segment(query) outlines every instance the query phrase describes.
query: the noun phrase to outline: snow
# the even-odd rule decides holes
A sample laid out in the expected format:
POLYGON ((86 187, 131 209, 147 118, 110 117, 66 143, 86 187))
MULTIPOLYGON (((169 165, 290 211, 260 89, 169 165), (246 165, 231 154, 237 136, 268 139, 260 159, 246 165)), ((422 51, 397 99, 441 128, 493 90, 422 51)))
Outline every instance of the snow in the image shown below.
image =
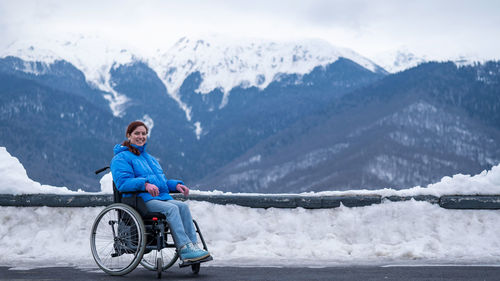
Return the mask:
POLYGON ((406 47, 403 46, 396 50, 386 51, 375 55, 373 58, 374 61, 383 68, 390 73, 397 73, 416 66, 420 64, 431 60, 428 56, 421 54, 415 54, 415 52, 411 51, 406 47))
POLYGON ((417 66, 423 63, 432 61, 443 62, 451 61, 458 66, 462 66, 473 65, 479 63, 483 63, 489 60, 491 60, 473 53, 461 54, 453 54, 446 56, 438 56, 428 55, 412 50, 405 46, 398 47, 400 48, 385 51, 374 55, 371 59, 374 62, 390 73, 397 73, 417 66))
MULTIPOLYGON (((392 202, 385 200, 380 204, 363 207, 350 208, 342 206, 334 209, 260 209, 187 200, 190 208, 202 231, 215 260, 207 266, 321 266, 377 264, 381 265, 400 264, 498 264, 500 260, 500 241, 498 237, 500 212, 488 210, 448 210, 427 202, 416 201, 392 202)), ((74 266, 86 268, 96 267, 91 255, 89 244, 90 229, 95 218, 104 207, 70 208, 28 207, 0 207, 0 250, 0 265, 25 268, 44 266, 74 266)), ((500 194, 500 164, 489 170, 473 176, 460 174, 444 178, 439 182, 431 185, 404 190, 360 190, 340 192, 301 193, 305 196, 338 195, 366 195, 370 194, 407 196, 425 194, 438 196, 448 194, 500 194)), ((42 185, 29 179, 24 168, 17 158, 11 156, 4 147, 0 147, 0 193, 15 194, 39 193, 76 194, 89 194, 81 191, 73 192, 66 188, 42 185)), ((102 193, 112 193, 112 178, 110 172, 101 178, 102 193)), ((191 194, 224 194, 218 191, 205 192, 193 190, 191 194)))
MULTIPOLYGON (((436 183, 430 184, 424 187, 420 186, 416 186, 408 189, 399 190, 387 188, 375 190, 357 189, 358 190, 338 191, 308 192, 301 193, 298 195, 307 196, 346 196, 369 195, 378 195, 383 197, 398 196, 405 197, 410 196, 429 195, 438 197, 446 195, 496 195, 500 194, 500 163, 488 170, 485 170, 476 175, 458 174, 451 176, 446 176, 436 183)), ((236 195, 259 196, 274 195, 268 193, 264 194, 254 193, 240 193, 224 192, 216 190, 212 191, 204 191, 192 190, 191 194, 212 195, 236 195)))
POLYGON ((43 185, 30 179, 29 178, 26 171, 17 158, 11 156, 5 147, 0 147, 0 194, 20 194, 53 193, 57 194, 86 193, 81 190, 77 192, 71 191, 65 187, 56 187, 47 185, 43 185))
MULTIPOLYGON (((305 196, 338 196, 361 195, 379 195, 384 197, 393 196, 406 196, 429 195, 437 196, 450 195, 485 195, 500 194, 500 163, 489 170, 485 170, 476 175, 469 175, 459 174, 443 177, 440 182, 430 184, 425 187, 417 186, 409 189, 397 190, 388 188, 376 190, 325 191, 323 192, 307 192, 298 194, 305 196)), ((83 190, 72 191, 65 187, 56 187, 47 185, 43 185, 30 179, 21 163, 7 151, 5 147, 0 147, 0 194, 36 194, 40 193, 51 194, 97 194, 81 191, 83 190)), ((213 195, 235 195, 262 196, 271 194, 221 192, 216 190, 212 191, 206 191, 192 190, 190 194, 213 195)), ((100 179, 101 189, 100 194, 112 194, 112 180, 111 173, 108 173, 100 179)), ((260 155, 253 157, 253 161, 260 161, 260 155)))
POLYGON ((32 38, 29 42, 20 40, 11 43, 4 50, 0 50, 0 57, 14 56, 26 61, 24 72, 34 73, 31 66, 35 62, 43 62, 48 69, 56 60, 64 60, 69 62, 84 73, 87 81, 99 89, 111 94, 104 96, 110 103, 110 107, 115 116, 120 116, 123 114, 124 106, 129 99, 125 96, 115 91, 110 81, 110 70, 114 67, 127 64, 138 59, 129 51, 125 48, 134 49, 127 45, 123 45, 116 47, 98 36, 87 36, 76 34, 67 34, 63 36, 60 37, 65 39, 32 38))
POLYGON ((377 67, 374 63, 348 49, 335 47, 323 40, 273 41, 258 39, 220 37, 216 35, 200 39, 182 38, 172 47, 166 51, 159 51, 157 57, 149 60, 149 65, 157 72, 167 88, 169 93, 179 100, 178 92, 186 78, 192 73, 199 72, 202 78, 201 83, 197 91, 203 95, 219 88, 225 95, 221 107, 227 103, 229 90, 239 86, 246 88, 251 87, 266 88, 279 73, 298 74, 302 75, 308 73, 318 66, 323 66, 335 62, 340 56, 350 59, 372 71, 376 71, 377 67))
MULTIPOLYGON (((500 260, 500 241, 498 237, 500 212, 484 210, 448 210, 426 202, 387 202, 366 207, 309 210, 300 208, 292 209, 255 209, 231 205, 217 205, 205 202, 187 201, 194 217, 199 224, 214 260, 206 266, 327 266, 361 264, 443 264, 469 263, 476 264, 498 264, 500 260)), ((89 244, 90 229, 96 216, 103 208, 0 207, 0 246, 2 250, 0 265, 18 267, 59 266, 96 267, 91 254, 89 244)))
POLYGON ((38 69, 33 69, 34 62, 43 62, 45 67, 50 69, 50 65, 57 60, 66 60, 82 71, 89 83, 110 94, 106 97, 115 116, 121 116, 129 99, 124 95, 117 92, 110 81, 110 70, 119 66, 141 61, 149 65, 157 74, 166 87, 168 93, 185 112, 187 120, 191 121, 191 108, 180 99, 179 90, 187 77, 198 71, 203 79, 197 91, 203 95, 219 88, 224 94, 220 108, 228 102, 228 94, 231 89, 240 86, 246 88, 255 86, 262 89, 268 86, 278 74, 306 74, 318 66, 324 66, 334 62, 340 57, 348 58, 372 71, 378 71, 379 67, 369 60, 349 49, 336 47, 325 41, 316 39, 289 41, 274 41, 251 38, 230 38, 213 35, 202 38, 182 38, 172 46, 157 46, 158 48, 141 49, 128 42, 114 42, 95 35, 89 36, 78 34, 60 34, 59 39, 49 38, 32 38, 28 41, 19 40, 11 43, 4 49, 0 51, 0 57, 13 56, 23 59, 27 62, 22 72, 37 73, 38 69))
POLYGON ((147 114, 146 114, 142 117, 141 121, 148 127, 148 137, 150 137, 152 132, 152 130, 154 126, 154 120, 147 114))

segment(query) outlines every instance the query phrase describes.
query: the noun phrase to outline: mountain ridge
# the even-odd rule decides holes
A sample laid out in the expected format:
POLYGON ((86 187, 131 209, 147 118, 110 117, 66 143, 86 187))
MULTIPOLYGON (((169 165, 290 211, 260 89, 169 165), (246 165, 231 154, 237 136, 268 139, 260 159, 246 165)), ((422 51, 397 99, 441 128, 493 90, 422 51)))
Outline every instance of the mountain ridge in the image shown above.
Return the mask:
MULTIPOLYGON (((271 83, 278 74, 297 74, 301 75, 311 72, 314 67, 327 65, 342 57, 352 60, 374 72, 386 72, 369 60, 348 49, 335 47, 324 41, 316 40, 288 41, 284 42, 256 39, 244 39, 226 40, 217 36, 200 39, 181 38, 172 46, 163 51, 159 49, 154 52, 145 52, 131 46, 124 47, 114 46, 103 38, 79 35, 67 40, 47 40, 34 43, 20 41, 10 44, 8 48, 0 52, 0 57, 14 56, 31 63, 43 63, 48 67, 56 61, 64 60, 72 64, 84 73, 87 81, 102 91, 110 93, 107 98, 116 117, 122 114, 122 108, 127 101, 125 96, 115 91, 109 75, 113 68, 138 62, 145 63, 154 70, 167 89, 166 93, 173 97, 186 113, 186 118, 190 120, 190 107, 181 101, 178 92, 184 81, 191 73, 199 72, 203 80, 196 92, 204 94, 220 88, 225 95, 219 107, 223 107, 227 102, 229 92, 236 87, 253 87, 264 88, 271 83)), ((31 71, 27 66, 26 71, 31 71)))
MULTIPOLYGON (((302 191, 326 188, 355 188, 396 184, 402 187, 432 181, 438 176, 455 174, 462 169, 475 172, 498 161, 496 125, 500 123, 498 99, 500 66, 498 62, 461 66, 454 63, 426 63, 395 74, 371 70, 348 58, 340 57, 325 65, 317 65, 305 73, 290 73, 276 72, 270 82, 263 76, 251 76, 261 84, 237 83, 227 92, 218 86, 205 93, 200 92, 207 77, 195 66, 182 82, 175 96, 169 94, 164 77, 144 59, 133 55, 130 51, 116 49, 124 58, 123 63, 106 61, 100 78, 101 88, 88 81, 84 71, 68 61, 56 60, 49 65, 10 56, 0 58, 0 72, 4 78, 0 93, 6 104, 35 95, 42 105, 37 112, 20 106, 16 114, 6 109, 1 122, 16 124, 19 128, 6 128, 1 142, 20 159, 32 162, 25 167, 38 182, 80 188, 92 188, 94 181, 87 171, 109 164, 111 147, 122 141, 124 128, 130 120, 145 120, 151 130, 149 150, 162 164, 169 177, 184 179, 186 183, 205 189, 230 184, 231 191, 253 191, 276 192, 282 189, 302 191), (63 158, 57 172, 44 174, 45 165, 53 150, 63 158), (57 130, 52 141, 47 123, 66 130, 57 130), (81 155, 82 151, 94 151, 92 160, 81 155), (65 177, 63 171, 71 167, 73 177, 65 177), (11 90, 19 87, 20 96, 15 96, 11 90), (104 134, 98 134, 107 125, 110 131, 104 134), (79 106, 90 112, 84 115, 79 106), (92 124, 82 129, 84 123, 92 124), (256 178, 266 179, 260 183, 256 178)), ((196 46, 200 52, 209 47, 207 41, 195 41, 185 46, 196 46)), ((220 67, 234 66, 229 62, 220 67)))
POLYGON ((486 72, 497 79, 488 83, 495 83, 499 80, 498 61, 479 67, 458 67, 451 63, 428 63, 402 73, 387 76, 338 99, 320 113, 305 118, 263 141, 236 159, 196 183, 197 188, 230 191, 229 186, 242 186, 241 192, 270 192, 340 190, 356 188, 401 188, 426 185, 444 176, 463 172, 476 173, 500 162, 500 148, 497 144, 500 137, 498 110, 492 109, 500 106, 500 90, 489 85, 474 77, 473 72, 486 72), (478 116, 479 109, 491 108, 478 116))
MULTIPOLYGON (((182 178, 188 181, 201 177, 211 172, 213 168, 224 164, 253 146, 265 137, 286 127, 299 118, 321 108, 330 101, 356 88, 380 78, 383 74, 376 74, 347 59, 341 59, 326 67, 318 67, 307 75, 283 75, 263 90, 253 87, 246 88, 238 87, 232 90, 231 98, 225 107, 218 108, 223 95, 218 89, 204 96, 195 92, 201 82, 201 76, 198 71, 184 81, 180 91, 183 101, 191 105, 193 112, 193 120, 189 122, 175 100, 165 94, 165 87, 155 72, 147 64, 139 62, 117 66, 110 73, 109 82, 120 92, 130 100, 121 117, 115 115, 116 125, 121 126, 129 120, 145 120, 151 126, 150 152, 162 162, 169 175, 182 178)), ((39 75, 16 70, 15 58, 0 59, 0 71, 10 73, 18 78, 41 83, 48 88, 47 95, 51 95, 50 90, 66 93, 67 98, 78 96, 85 99, 104 112, 95 115, 112 114, 109 108, 102 108, 103 101, 89 98, 96 94, 104 95, 108 93, 97 91, 86 84, 82 87, 76 87, 84 75, 75 68, 66 69, 70 64, 60 63, 53 65, 47 73, 39 75), (74 76, 67 76, 71 69, 75 69, 74 76), (73 80, 72 88, 67 86, 73 80)), ((66 112, 51 112, 60 107, 52 106, 43 106, 45 112, 39 114, 50 114, 54 120, 45 120, 57 124, 61 116, 67 116, 66 112)), ((32 129, 35 133, 33 137, 12 135, 27 142, 24 146, 29 147, 43 137, 34 137, 39 133, 46 134, 32 129)), ((123 133, 115 129, 113 135, 106 136, 118 142, 123 138, 123 133)), ((16 122, 22 119, 22 115, 5 116, 5 121, 16 122)), ((96 161, 101 161, 103 167, 111 159, 96 154, 96 161)), ((39 120, 33 119, 35 123, 22 125, 31 128, 42 127, 46 124, 38 124, 39 120)), ((24 159, 16 153, 29 154, 29 150, 13 151, 14 156, 24 159)), ((75 149, 70 142, 59 147, 69 150, 75 149)), ((47 180, 42 173, 35 179, 43 183, 47 180)), ((72 188, 80 183, 64 178, 72 183, 67 185, 72 188)), ((94 141, 104 146, 110 143, 101 142, 101 136, 94 141)), ((68 154, 68 162, 71 158, 78 159, 78 155, 68 154)), ((99 126, 88 129, 95 132, 99 131, 99 126)), ((72 106, 65 96, 63 103, 72 106)), ((14 143, 10 142, 6 147, 10 150, 14 143)), ((91 122, 90 118, 79 122, 91 122)), ((6 98, 11 93, 5 92, 6 98)), ((23 89, 29 92, 33 90, 23 89)))

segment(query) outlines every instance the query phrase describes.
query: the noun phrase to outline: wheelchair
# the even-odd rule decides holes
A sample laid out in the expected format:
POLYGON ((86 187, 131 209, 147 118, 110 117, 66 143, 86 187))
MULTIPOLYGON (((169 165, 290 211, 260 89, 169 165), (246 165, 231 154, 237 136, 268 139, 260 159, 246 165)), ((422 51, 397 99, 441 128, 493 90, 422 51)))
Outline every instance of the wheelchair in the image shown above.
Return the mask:
MULTIPOLYGON (((139 263, 148 270, 156 271, 157 277, 161 279, 161 274, 175 263, 179 257, 166 217, 161 213, 149 212, 142 198, 138 196, 136 191, 129 197, 122 197, 122 193, 118 191, 113 182, 113 196, 114 202, 99 213, 93 224, 90 239, 91 252, 96 263, 106 273, 112 275, 125 275, 135 269, 139 263)), ((200 263, 209 261, 214 259, 210 256, 199 261, 193 262, 180 262, 179 267, 191 267, 193 273, 198 274, 200 270, 200 263)), ((206 244, 197 222, 193 220, 195 228, 204 249, 208 251, 206 244)), ((110 169, 105 167, 94 172, 97 174, 110 169)))

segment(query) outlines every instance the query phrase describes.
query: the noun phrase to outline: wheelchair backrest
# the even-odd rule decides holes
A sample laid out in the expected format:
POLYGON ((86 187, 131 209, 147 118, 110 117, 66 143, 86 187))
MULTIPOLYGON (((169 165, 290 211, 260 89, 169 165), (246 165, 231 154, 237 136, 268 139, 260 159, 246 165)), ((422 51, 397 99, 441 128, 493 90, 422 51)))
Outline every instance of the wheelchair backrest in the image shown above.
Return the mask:
POLYGON ((114 203, 123 203, 132 207, 143 217, 148 213, 148 211, 144 201, 143 201, 142 197, 138 196, 138 192, 128 193, 132 196, 124 197, 123 197, 121 192, 116 188, 116 185, 113 180, 113 195, 114 203))
MULTIPOLYGON (((139 212, 139 214, 143 217, 149 214, 150 214, 147 209, 146 205, 142 198, 143 197, 138 196, 138 192, 134 192, 128 193, 132 196, 129 196, 123 197, 121 192, 117 189, 115 182, 113 180, 113 199, 114 203, 123 203, 129 205, 139 212)), ((98 174, 109 169, 110 167, 108 166, 95 171, 95 174, 98 174)))
POLYGON ((116 187, 114 180, 113 182, 113 199, 114 203, 122 203, 122 196, 121 194, 116 187))

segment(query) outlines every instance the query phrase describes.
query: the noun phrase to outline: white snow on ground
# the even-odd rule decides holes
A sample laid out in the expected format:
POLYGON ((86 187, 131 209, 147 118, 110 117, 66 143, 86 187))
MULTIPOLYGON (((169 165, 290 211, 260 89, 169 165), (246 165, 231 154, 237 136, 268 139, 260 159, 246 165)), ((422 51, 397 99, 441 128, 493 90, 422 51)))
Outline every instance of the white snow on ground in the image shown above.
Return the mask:
MULTIPOLYGON (((376 190, 368 190, 362 189, 358 190, 340 191, 308 192, 298 194, 304 196, 340 196, 363 195, 379 195, 383 197, 394 196, 406 196, 429 195, 435 196, 452 195, 495 195, 500 194, 500 163, 489 170, 485 170, 476 175, 470 175, 458 174, 451 176, 444 176, 439 183, 430 184, 425 187, 418 186, 408 189, 398 190, 387 188, 376 190)), ((221 195, 239 195, 258 196, 269 195, 271 194, 244 193, 237 193, 217 191, 201 191, 193 190, 190 194, 221 195)), ((112 183, 101 182, 105 184, 111 185, 112 183)))
MULTIPOLYGON (((82 190, 72 191, 65 187, 58 187, 47 185, 43 185, 29 178, 25 169, 18 159, 10 155, 10 154, 5 147, 0 147, 0 194, 38 194, 42 193, 47 194, 91 194, 82 190)), ((102 191, 99 193, 112 193, 112 181, 110 172, 109 175, 105 175, 101 180, 101 182, 109 182, 110 184, 102 184, 102 191)))
MULTIPOLYGON (((422 264, 447 263, 498 264, 500 260, 500 245, 499 230, 500 212, 484 210, 448 210, 426 202, 391 202, 365 207, 310 210, 302 209, 255 209, 231 205, 217 205, 205 202, 188 201, 194 217, 198 222, 215 260, 207 265, 216 266, 232 265, 237 266, 321 266, 349 264, 422 264)), ((92 258, 89 243, 91 225, 101 208, 0 207, 0 250, 0 265, 17 267, 64 266, 96 267, 92 258)))
POLYGON ((26 170, 17 158, 11 156, 8 152, 5 147, 0 147, 0 194, 12 194, 45 193, 55 193, 59 194, 76 193, 65 187, 56 187, 47 185, 43 185, 28 178, 26 170))
MULTIPOLYGON (((188 201, 194 217, 199 223, 215 261, 206 265, 219 266, 231 265, 300 266, 320 266, 350 264, 423 264, 446 263, 498 264, 500 260, 500 223, 500 212, 488 210, 450 210, 425 202, 410 201, 390 202, 364 207, 309 210, 301 208, 291 209, 255 209, 233 205, 218 205, 206 202, 188 201)), ((68 265, 84 267, 95 267, 90 250, 89 241, 91 225, 103 207, 74 208, 26 207, 0 207, 0 251, 0 266, 26 267, 68 265)), ((426 188, 418 187, 401 191, 392 190, 308 193, 303 195, 378 194, 388 195, 445 194, 500 194, 500 164, 476 176, 458 175, 443 178, 441 182, 430 185, 426 188)), ((65 188, 42 185, 29 179, 20 162, 9 154, 4 148, 0 148, 0 193, 22 194, 27 193, 72 193, 65 188)), ((110 193, 111 176, 107 173, 101 181, 103 192, 110 193)), ((193 190, 193 194, 207 193, 193 190)), ((221 194, 216 191, 207 194, 221 194)))

